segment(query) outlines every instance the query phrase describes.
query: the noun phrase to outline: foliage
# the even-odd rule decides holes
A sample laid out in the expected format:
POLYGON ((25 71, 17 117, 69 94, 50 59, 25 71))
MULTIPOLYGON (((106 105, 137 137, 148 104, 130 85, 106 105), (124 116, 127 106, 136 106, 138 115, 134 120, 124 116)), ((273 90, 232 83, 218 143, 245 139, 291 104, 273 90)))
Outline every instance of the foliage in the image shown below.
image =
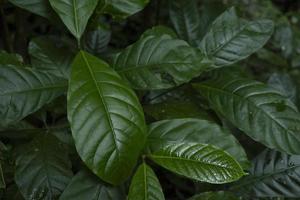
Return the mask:
POLYGON ((93 199, 110 200, 162 200, 243 199, 300 198, 300 147, 299 78, 300 54, 299 3, 285 0, 279 1, 197 0, 29 0, 6 0, 0 2, 0 49, 0 199, 9 200, 71 200, 93 199))

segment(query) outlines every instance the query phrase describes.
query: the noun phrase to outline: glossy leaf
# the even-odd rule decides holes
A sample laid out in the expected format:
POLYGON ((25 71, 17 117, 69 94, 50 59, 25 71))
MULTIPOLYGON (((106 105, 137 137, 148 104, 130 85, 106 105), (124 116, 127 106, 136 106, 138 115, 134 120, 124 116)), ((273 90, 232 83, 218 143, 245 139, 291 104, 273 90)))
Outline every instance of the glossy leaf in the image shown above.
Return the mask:
POLYGON ((184 41, 172 38, 170 35, 164 35, 160 36, 152 36, 144 37, 114 57, 112 66, 117 70, 120 75, 130 83, 133 88, 138 89, 159 89, 170 88, 189 81, 193 78, 201 74, 208 66, 202 54, 197 50, 191 47, 184 41))
POLYGON ((158 151, 151 154, 149 156, 154 162, 163 167, 173 172, 186 177, 192 179, 199 181, 217 184, 232 182, 237 180, 244 175, 244 173, 240 165, 230 155, 223 151, 217 148, 210 145, 194 143, 176 143, 165 146, 158 151))
POLYGON ((248 21, 238 18, 233 8, 226 11, 215 20, 211 26, 211 28, 204 37, 199 46, 202 51, 213 60, 216 67, 226 66, 234 63, 246 58, 250 55, 255 52, 263 46, 268 40, 272 34, 273 30, 273 25, 272 21, 268 20, 264 20, 248 21))
POLYGON ((8 65, 6 66, 0 66, 0 95, 1 99, 0 104, 0 118, 2 119, 0 122, 0 126, 5 126, 12 122, 16 122, 22 119, 28 115, 36 111, 46 104, 50 102, 57 97, 63 94, 66 90, 67 84, 63 79, 50 74, 44 73, 34 69, 16 66, 8 65))
POLYGON ((106 184, 93 174, 85 170, 81 170, 83 171, 78 172, 72 179, 69 185, 68 185, 63 193, 59 199, 60 200, 82 200, 86 199, 91 200, 119 200, 126 199, 125 195, 121 188, 117 187, 113 187, 106 184))
POLYGON ((238 191, 243 195, 254 197, 277 197, 300 198, 300 155, 290 155, 270 150, 265 150, 258 156, 254 159, 252 163, 252 167, 250 170, 250 175, 246 177, 232 187, 232 190, 238 191))
POLYGON ((29 45, 29 53, 31 57, 31 63, 34 68, 47 72, 51 73, 58 76, 68 79, 70 72, 70 66, 73 59, 75 55, 70 46, 65 41, 47 37, 39 37, 41 38, 36 38, 31 41, 29 45))
POLYGON ((72 34, 79 40, 85 29, 89 19, 97 5, 98 1, 99 0, 49 0, 50 3, 52 7, 56 12, 59 16, 63 22, 72 34))
POLYGON ((208 121, 199 119, 186 118, 184 119, 179 119, 165 120, 157 122, 150 124, 147 143, 149 148, 152 153, 171 144, 178 143, 193 143, 191 142, 206 144, 210 144, 215 146, 225 151, 233 156, 240 164, 246 168, 249 164, 246 154, 244 150, 237 140, 233 136, 213 122, 208 121))
POLYGON ((194 86, 199 93, 208 100, 212 108, 223 116, 241 130, 255 140, 271 148, 292 154, 300 154, 300 135, 298 130, 300 130, 300 116, 295 105, 288 100, 281 92, 269 87, 263 83, 239 77, 235 77, 225 74, 220 71, 217 76, 208 81, 196 84, 194 86))
POLYGON ((182 39, 186 41, 190 44, 197 47, 197 43, 200 43, 200 32, 201 22, 197 0, 188 0, 190 1, 182 0, 170 0, 169 13, 171 21, 177 33, 180 37, 182 39))
POLYGON ((51 20, 55 19, 55 12, 53 12, 53 11, 48 1, 48 0, 10 0, 8 1, 19 7, 29 11, 33 13, 41 16, 51 20))
POLYGON ((236 200, 240 199, 238 198, 231 193, 229 192, 222 191, 218 191, 216 192, 208 192, 202 193, 198 195, 196 195, 188 199, 189 200, 236 200))
POLYGON ((116 18, 125 18, 136 13, 140 11, 148 4, 149 0, 100 0, 98 8, 99 12, 109 14, 116 18))
POLYGON ((131 182, 131 183, 128 196, 128 200, 165 200, 164 195, 160 184, 159 181, 151 167, 144 163, 139 166, 139 167, 136 172, 131 182))
POLYGON ((127 179, 131 172, 143 147, 145 139, 145 123, 142 109, 134 92, 125 83, 116 72, 101 60, 87 53, 80 51, 76 57, 72 66, 72 71, 68 94, 68 117, 71 127, 73 136, 78 153, 88 167, 103 180, 113 184, 118 184, 127 179))
POLYGON ((49 134, 43 133, 35 138, 33 141, 22 148, 19 153, 16 160, 16 165, 15 180, 22 194, 25 199, 42 199, 49 200, 56 199, 60 195, 67 185, 71 179, 72 175, 71 167, 71 163, 66 152, 66 150, 59 142, 55 137, 49 134))

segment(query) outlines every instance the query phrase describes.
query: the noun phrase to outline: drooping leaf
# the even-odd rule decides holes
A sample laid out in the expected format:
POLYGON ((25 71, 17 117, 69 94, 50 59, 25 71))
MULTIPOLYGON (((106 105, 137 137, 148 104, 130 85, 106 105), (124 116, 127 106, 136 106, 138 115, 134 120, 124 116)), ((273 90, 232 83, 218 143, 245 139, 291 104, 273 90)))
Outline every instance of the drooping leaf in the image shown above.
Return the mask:
POLYGON ((29 45, 29 53, 31 57, 31 63, 34 68, 51 73, 58 76, 68 79, 70 72, 70 66, 73 59, 75 55, 71 47, 63 40, 58 40, 53 38, 45 37, 39 37, 41 38, 36 38, 31 41, 29 45))
POLYGON ((119 53, 114 57, 112 67, 126 80, 130 83, 133 88, 138 89, 159 89, 170 88, 189 81, 198 75, 208 67, 202 54, 197 50, 191 47, 184 41, 172 38, 170 35, 154 36, 150 36, 142 38, 134 44, 130 46, 123 51, 119 53))
POLYGON ((59 142, 55 137, 49 134, 43 133, 36 137, 33 141, 21 148, 16 160, 16 165, 15 180, 22 194, 25 199, 42 199, 49 200, 56 199, 60 195, 67 185, 71 179, 72 175, 71 167, 71 163, 69 159, 65 149, 59 142))
POLYGON ((300 116, 295 105, 286 98, 284 94, 262 83, 252 80, 235 76, 235 77, 221 71, 215 77, 208 81, 200 83, 194 85, 195 89, 204 97, 208 100, 212 108, 253 139, 271 148, 293 154, 300 154, 300 136, 299 132, 300 128, 300 116))
POLYGON ((195 143, 174 143, 163 147, 160 150, 147 156, 159 165, 173 172, 186 177, 192 179, 199 181, 211 183, 218 184, 226 183, 238 180, 241 176, 245 175, 241 167, 236 160, 233 159, 230 155, 223 151, 217 148, 210 145, 195 143))
POLYGON ((9 65, 5 66, 0 66, 0 95, 1 99, 0 104, 0 127, 8 125, 9 123, 16 122, 22 119, 28 115, 36 111, 46 104, 50 102, 55 98, 61 95, 65 92, 67 85, 66 81, 51 74, 43 73, 37 70, 29 68, 9 65))
POLYGON ((222 191, 219 191, 215 192, 208 192, 202 193, 198 195, 196 195, 188 199, 189 200, 238 200, 238 198, 231 193, 229 192, 222 191))
POLYGON ((250 175, 235 184, 231 189, 234 191, 238 192, 242 195, 252 197, 275 197, 300 198, 300 155, 290 155, 267 149, 255 158, 252 163, 252 167, 250 170, 250 175))
POLYGON ((10 65, 8 64, 15 65, 22 65, 23 63, 23 59, 20 55, 16 54, 11 54, 4 51, 0 51, 0 65, 10 65))
POLYGON ((187 118, 183 119, 179 119, 165 120, 157 122, 150 124, 147 142, 149 148, 152 153, 171 144, 178 143, 193 143, 191 142, 206 144, 210 144, 215 146, 225 151, 233 156, 243 166, 247 168, 249 164, 246 154, 244 150, 237 140, 230 134, 214 123, 206 120, 187 118))
POLYGON ((145 122, 141 106, 134 92, 126 84, 116 72, 101 60, 87 53, 80 51, 73 62, 72 71, 68 94, 68 118, 70 122, 73 136, 78 153, 88 167, 103 180, 113 184, 117 184, 125 180, 130 174, 136 162, 145 140, 145 122))
POLYGON ((113 187, 106 184, 93 174, 85 170, 81 170, 83 171, 78 172, 72 179, 69 185, 68 185, 63 193, 59 199, 60 200, 82 200, 86 199, 91 200, 119 200, 126 199, 125 195, 123 191, 120 187, 113 187))
POLYGON ((91 31, 87 32, 85 36, 84 37, 84 49, 88 52, 97 55, 99 55, 106 50, 107 46, 110 41, 111 37, 111 32, 109 28, 109 27, 106 26, 101 24, 98 27, 91 31))
POLYGON ((134 14, 140 11, 148 4, 149 0, 99 0, 99 5, 97 9, 100 13, 104 13, 109 14, 116 18, 122 19, 134 14))
POLYGON ((93 12, 97 5, 98 1, 99 0, 49 0, 50 3, 52 7, 56 12, 59 16, 63 22, 72 34, 79 40, 85 29, 88 21, 93 12))
POLYGON ((19 7, 29 11, 33 13, 41 16, 51 20, 55 19, 55 13, 52 9, 50 5, 48 0, 13 0, 9 0, 11 3, 19 7))
POLYGON ((211 26, 211 28, 204 37, 201 42, 199 48, 203 51, 205 55, 209 56, 213 60, 216 67, 220 67, 232 64, 246 58, 247 57, 262 47, 268 40, 272 34, 273 30, 273 22, 269 20, 264 20, 248 21, 238 18, 233 8, 226 11, 215 20, 211 26))
POLYGON ((169 13, 171 21, 177 33, 180 37, 182 39, 186 41, 190 44, 194 46, 198 46, 197 45, 200 41, 201 22, 198 5, 197 4, 198 0, 188 0, 190 1, 182 0, 170 0, 169 13))
POLYGON ((128 196, 128 200, 165 200, 164 195, 160 184, 159 181, 151 167, 144 163, 139 166, 139 167, 136 172, 131 182, 131 183, 128 196))

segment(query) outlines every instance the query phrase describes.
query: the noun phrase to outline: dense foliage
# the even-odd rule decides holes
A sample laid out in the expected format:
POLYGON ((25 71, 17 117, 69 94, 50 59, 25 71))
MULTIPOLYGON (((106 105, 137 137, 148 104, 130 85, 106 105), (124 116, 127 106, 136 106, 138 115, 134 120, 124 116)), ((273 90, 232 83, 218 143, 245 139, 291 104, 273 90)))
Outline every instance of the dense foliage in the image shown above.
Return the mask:
POLYGON ((300 198, 300 115, 299 111, 300 45, 300 5, 298 1, 243 0, 61 0, 0 0, 0 25, 1 29, 0 54, 0 198, 6 200, 97 200, 169 200, 239 199, 300 198))

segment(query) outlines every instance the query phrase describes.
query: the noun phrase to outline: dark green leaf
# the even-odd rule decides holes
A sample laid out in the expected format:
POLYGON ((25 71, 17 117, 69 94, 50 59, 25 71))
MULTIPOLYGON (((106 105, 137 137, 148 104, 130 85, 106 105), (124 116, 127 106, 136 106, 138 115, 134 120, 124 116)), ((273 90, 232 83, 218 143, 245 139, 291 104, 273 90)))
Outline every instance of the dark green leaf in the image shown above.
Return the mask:
POLYGON ((164 195, 160 184, 159 181, 154 172, 147 164, 143 163, 139 167, 132 180, 130 187, 128 196, 128 200, 165 200, 164 195))
POLYGON ((250 176, 246 177, 236 184, 232 189, 238 191, 243 195, 254 197, 279 197, 300 198, 300 156, 296 155, 290 155, 270 150, 265 150, 258 156, 254 159, 252 163, 252 167, 250 170, 250 176))
POLYGON ((0 118, 2 119, 0 122, 0 126, 5 126, 10 123, 18 121, 41 108, 44 105, 50 102, 57 97, 61 95, 65 92, 67 85, 66 81, 51 74, 43 73, 37 70, 29 68, 14 66, 8 65, 10 66, 0 66, 0 95, 1 99, 0 104, 0 118))
POLYGON ((244 78, 231 76, 221 72, 211 80, 194 85, 194 86, 200 94, 208 100, 213 109, 219 113, 241 130, 254 139, 271 148, 274 148, 292 154, 300 154, 300 136, 299 132, 300 128, 300 116, 295 105, 286 98, 281 92, 269 87, 262 83, 244 78))
POLYGON ((197 50, 191 47, 184 41, 172 38, 170 35, 155 36, 152 35, 142 38, 134 44, 130 46, 120 53, 115 56, 113 62, 113 66, 123 78, 129 82, 134 89, 157 89, 170 88, 189 81, 193 78, 198 76, 203 71, 206 69, 208 65, 202 54, 197 50))
POLYGON ((56 199, 60 195, 71 179, 72 175, 71 166, 66 150, 59 142, 55 137, 49 134, 44 133, 35 138, 32 142, 28 144, 21 148, 16 160, 16 165, 15 180, 21 192, 25 199, 40 199, 49 200, 56 199))
POLYGON ((121 200, 126 199, 125 195, 121 188, 117 187, 113 187, 106 184, 93 174, 85 170, 82 170, 74 176, 70 183, 65 190, 59 199, 60 200, 121 200))
POLYGON ((125 18, 138 12, 144 8, 147 4, 150 1, 148 0, 99 0, 98 12, 103 13, 109 14, 116 18, 125 18))
POLYGON ((7 187, 6 186, 6 185, 3 173, 2 166, 1 162, 0 161, 0 189, 7 187))
POLYGON ((209 121, 198 119, 187 118, 185 119, 181 119, 165 120, 153 123, 149 125, 148 146, 152 152, 154 152, 170 144, 179 143, 190 143, 192 142, 206 144, 210 144, 218 147, 230 154, 246 168, 249 164, 246 154, 242 147, 234 137, 234 136, 230 134, 214 123, 209 121))
POLYGON ((196 195, 189 199, 187 200, 238 200, 238 198, 231 193, 229 192, 221 191, 217 191, 219 192, 208 192, 202 193, 198 195, 196 195))
POLYGON ((89 19, 97 5, 98 1, 99 0, 49 0, 50 3, 53 8, 59 16, 63 22, 72 34, 79 40, 85 29, 89 19))
POLYGON ((87 53, 80 51, 73 63, 71 77, 68 94, 68 118, 70 122, 73 136, 78 153, 88 167, 103 180, 113 184, 117 184, 127 179, 135 165, 138 157, 144 145, 145 137, 145 123, 142 108, 135 94, 124 82, 116 72, 101 60, 87 53))
POLYGON ((142 35, 141 38, 147 37, 150 36, 154 36, 158 37, 165 34, 170 36, 175 39, 177 38, 177 36, 175 32, 171 29, 170 28, 165 26, 159 25, 160 26, 155 26, 150 29, 146 30, 142 35))
POLYGON ((17 54, 13 54, 7 53, 4 51, 0 51, 0 65, 10 65, 8 64, 15 65, 21 65, 23 64, 23 60, 21 56, 17 54))
POLYGON ((240 165, 230 155, 223 151, 217 148, 210 145, 194 143, 176 143, 165 146, 158 151, 151 154, 149 156, 154 162, 163 167, 169 170, 185 177, 204 182, 219 184, 231 182, 237 180, 244 175, 245 175, 240 165))
POLYGON ((51 73, 58 76, 68 79, 70 72, 70 66, 72 61, 75 56, 70 46, 63 40, 56 40, 52 38, 46 37, 39 37, 41 38, 36 38, 31 41, 29 45, 29 53, 31 57, 31 63, 34 68, 51 73))
POLYGON ((216 67, 230 65, 243 59, 244 59, 262 47, 268 40, 272 34, 273 30, 273 25, 272 21, 268 20, 246 21, 237 17, 235 12, 233 8, 231 8, 218 17, 213 23, 210 30, 204 37, 199 47, 206 55, 212 58, 216 67))

